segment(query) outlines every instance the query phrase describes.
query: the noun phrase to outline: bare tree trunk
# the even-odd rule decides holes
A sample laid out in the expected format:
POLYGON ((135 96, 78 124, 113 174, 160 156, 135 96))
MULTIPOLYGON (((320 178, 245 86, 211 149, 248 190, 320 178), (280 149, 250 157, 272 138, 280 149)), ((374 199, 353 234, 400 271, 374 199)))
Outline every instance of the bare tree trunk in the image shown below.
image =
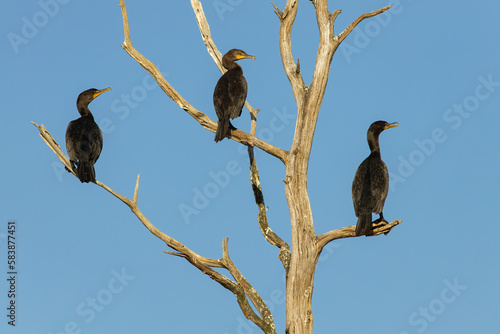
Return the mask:
POLYGON ((314 274, 318 257, 316 235, 314 230, 313 219, 307 191, 307 182, 305 176, 301 170, 303 167, 300 163, 300 159, 291 159, 291 165, 287 169, 287 173, 285 189, 291 216, 292 240, 292 254, 289 269, 286 276, 286 289, 287 293, 286 310, 286 333, 312 333, 313 316, 312 311, 312 298, 314 274))
MULTIPOLYGON (((248 146, 251 168, 251 183, 259 210, 258 224, 267 241, 280 249, 279 257, 286 272, 286 334, 313 334, 312 298, 314 275, 318 258, 324 246, 335 239, 356 237, 354 225, 330 231, 318 236, 315 232, 312 212, 307 190, 307 173, 316 124, 328 80, 332 58, 339 45, 362 20, 382 13, 390 8, 389 6, 360 16, 338 35, 334 35, 334 23, 341 10, 329 13, 327 0, 311 0, 316 12, 320 38, 313 77, 310 86, 306 86, 301 74, 299 61, 295 62, 292 54, 291 33, 298 7, 298 0, 287 0, 283 12, 275 6, 275 11, 280 21, 279 43, 284 70, 290 82, 297 106, 297 120, 293 142, 289 151, 274 146, 256 137, 256 126, 257 111, 245 102, 252 115, 251 134, 238 130, 231 131, 229 138, 248 146), (266 208, 253 151, 255 146, 283 162, 286 168, 285 191, 290 213, 292 251, 287 243, 272 231, 267 221, 266 208)), ((206 258, 194 252, 185 245, 157 229, 139 210, 137 202, 139 181, 139 176, 136 181, 133 199, 129 199, 117 193, 99 181, 95 183, 124 202, 151 233, 166 243, 174 252, 165 252, 185 259, 205 274, 233 293, 244 315, 266 334, 275 334, 276 330, 272 314, 264 301, 230 259, 227 238, 223 241, 221 259, 206 258), (227 270, 233 279, 213 269, 220 268, 227 270), (250 304, 256 308, 256 313, 250 304)), ((120 0, 123 20, 125 40, 122 46, 126 52, 149 72, 168 96, 206 129, 215 132, 217 124, 204 113, 196 109, 175 90, 165 79, 154 64, 142 55, 132 46, 124 0, 120 0)), ((199 0, 191 0, 200 31, 208 52, 222 72, 221 55, 211 37, 209 27, 199 0)), ((61 148, 44 127, 33 123, 38 129, 42 138, 72 173, 71 165, 61 148)), ((391 223, 374 227, 373 236, 388 232, 402 221, 396 220, 391 223)))
POLYGON ((327 0, 311 0, 315 8, 320 37, 313 77, 310 86, 306 86, 300 72, 299 60, 296 64, 292 54, 291 39, 291 32, 298 8, 298 0, 287 0, 283 12, 274 4, 275 12, 280 20, 280 48, 283 66, 286 74, 291 84, 297 107, 297 120, 293 144, 285 160, 286 169, 285 190, 291 218, 292 246, 292 254, 289 269, 287 273, 286 334, 313 334, 312 298, 314 275, 318 258, 324 245, 333 240, 332 235, 324 235, 317 237, 314 228, 313 217, 307 190, 307 171, 317 119, 325 92, 333 56, 339 45, 356 26, 360 22, 364 19, 382 13, 391 7, 386 7, 374 12, 362 15, 338 35, 334 35, 334 23, 341 10, 329 13, 327 0))

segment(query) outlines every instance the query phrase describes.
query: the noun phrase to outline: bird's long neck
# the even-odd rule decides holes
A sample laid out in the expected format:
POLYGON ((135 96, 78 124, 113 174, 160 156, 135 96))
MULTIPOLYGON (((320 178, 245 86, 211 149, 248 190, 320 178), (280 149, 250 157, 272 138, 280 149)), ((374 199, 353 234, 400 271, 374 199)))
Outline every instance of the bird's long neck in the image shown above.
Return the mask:
POLYGON ((93 117, 88 107, 88 104, 85 104, 77 103, 77 107, 79 112, 82 117, 91 117, 93 120, 93 117))
POLYGON ((228 70, 240 69, 242 72, 242 70, 241 66, 234 62, 235 61, 224 59, 223 57, 223 66, 228 70))
POLYGON ((380 133, 378 133, 368 132, 367 136, 367 140, 372 154, 376 154, 376 155, 380 156, 379 136, 380 133))

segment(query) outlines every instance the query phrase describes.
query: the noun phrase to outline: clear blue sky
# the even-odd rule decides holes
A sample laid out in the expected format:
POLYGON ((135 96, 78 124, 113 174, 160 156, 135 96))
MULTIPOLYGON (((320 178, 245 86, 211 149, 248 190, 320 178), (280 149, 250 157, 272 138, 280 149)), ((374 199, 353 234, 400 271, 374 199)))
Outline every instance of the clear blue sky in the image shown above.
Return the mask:
MULTIPOLYGON (((5 333, 261 333, 244 319, 233 295, 182 259, 161 253, 168 247, 149 233, 124 204, 94 184, 82 184, 65 170, 29 122, 43 123, 65 150, 64 135, 68 122, 78 117, 75 102, 79 93, 89 88, 113 88, 89 105, 95 117, 103 125, 104 147, 96 168, 97 179, 129 198, 140 172, 139 207, 155 226, 206 257, 221 257, 221 241, 227 236, 232 259, 272 309, 279 334, 284 332, 285 316, 283 269, 277 257, 278 250, 263 239, 257 224, 257 211, 249 182, 248 157, 236 142, 225 140, 215 145, 212 133, 203 129, 160 90, 145 72, 120 46, 123 40, 122 21, 118 1, 41 0, 4 3, 0 16, 3 127, 1 132, 0 195, 0 332, 5 333), (7 325, 7 221, 17 221, 17 328, 7 325), (198 211, 186 217, 180 210, 188 206, 198 211)), ((356 223, 351 197, 351 182, 358 164, 367 156, 366 130, 374 120, 398 121, 401 126, 381 134, 382 156, 391 174, 391 189, 384 209, 385 218, 405 221, 387 236, 341 240, 328 245, 317 266, 313 304, 315 333, 498 333, 499 303, 499 206, 500 50, 499 3, 492 0, 473 3, 399 0, 387 15, 364 21, 336 52, 318 123, 309 170, 308 184, 317 234, 356 223)), ((239 47, 257 59, 241 61, 249 86, 248 100, 259 109, 258 136, 288 150, 294 132, 295 102, 281 64, 278 45, 278 19, 268 1, 210 0, 203 2, 214 40, 222 52, 239 47)), ((127 1, 133 45, 160 68, 170 82, 188 101, 214 119, 212 91, 220 75, 204 46, 189 1, 131 1, 127 1)), ((283 188, 284 167, 277 159, 256 151, 271 228, 289 242, 290 235, 289 216, 283 188)), ((292 35, 294 57, 299 59, 305 81, 309 84, 317 49, 318 33, 312 4, 302 0, 292 35)), ((335 30, 339 32, 359 15, 390 4, 386 1, 330 1, 330 11, 342 8, 335 30)), ((234 125, 248 131, 249 116, 246 110, 234 125)), ((275 2, 282 9, 284 0, 275 2)))

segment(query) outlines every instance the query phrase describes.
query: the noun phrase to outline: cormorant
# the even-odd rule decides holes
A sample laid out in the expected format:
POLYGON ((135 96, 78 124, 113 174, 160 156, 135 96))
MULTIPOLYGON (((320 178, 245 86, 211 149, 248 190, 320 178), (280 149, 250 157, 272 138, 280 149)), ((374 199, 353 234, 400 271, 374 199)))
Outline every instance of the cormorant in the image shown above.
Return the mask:
POLYGON ((95 122, 93 116, 88 107, 89 103, 93 101, 99 95, 110 90, 109 87, 102 90, 93 89, 89 89, 83 92, 78 96, 77 103, 77 108, 81 117, 69 123, 66 132, 66 147, 72 166, 81 182, 96 182, 94 166, 93 166, 99 157, 103 144, 103 139, 101 130, 95 122))
POLYGON ((389 176, 387 168, 380 155, 379 136, 382 131, 398 126, 398 122, 388 123, 384 121, 377 121, 372 123, 367 132, 367 139, 371 153, 360 165, 357 170, 352 185, 352 197, 356 216, 359 218, 356 227, 356 235, 369 235, 372 230, 372 212, 381 216, 376 222, 385 222, 382 211, 388 193, 389 181, 389 176))
POLYGON ((213 101, 216 113, 219 119, 217 129, 215 136, 215 143, 225 138, 228 133, 230 128, 235 129, 230 122, 230 118, 233 119, 240 116, 247 94, 247 83, 241 67, 234 62, 241 59, 255 59, 255 57, 247 54, 243 51, 238 49, 232 49, 225 54, 222 59, 223 66, 228 70, 218 81, 214 90, 213 101))

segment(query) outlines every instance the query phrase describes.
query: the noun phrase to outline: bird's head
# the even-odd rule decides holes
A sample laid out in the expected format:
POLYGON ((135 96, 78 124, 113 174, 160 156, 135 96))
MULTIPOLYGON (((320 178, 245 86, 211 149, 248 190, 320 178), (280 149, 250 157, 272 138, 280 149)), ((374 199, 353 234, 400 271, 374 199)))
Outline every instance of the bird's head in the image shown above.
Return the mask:
POLYGON ((87 113, 88 109, 88 104, 93 101, 96 97, 103 93, 108 91, 112 89, 108 87, 107 88, 100 90, 93 88, 87 90, 79 94, 77 101, 77 107, 79 111, 82 116, 87 113))
POLYGON ((367 140, 371 151, 374 152, 380 152, 380 150, 378 140, 380 133, 387 129, 399 126, 397 122, 391 123, 389 123, 385 121, 377 121, 373 123, 372 123, 367 132, 367 140))
POLYGON ((379 134, 383 131, 390 128, 398 127, 398 122, 390 123, 389 123, 385 121, 377 121, 373 123, 372 123, 368 130, 368 132, 374 133, 375 134, 379 134))
POLYGON ((237 61, 243 59, 255 59, 255 56, 246 54, 243 50, 237 49, 232 49, 226 53, 223 57, 222 62, 225 68, 230 69, 234 63, 234 61, 237 61))

